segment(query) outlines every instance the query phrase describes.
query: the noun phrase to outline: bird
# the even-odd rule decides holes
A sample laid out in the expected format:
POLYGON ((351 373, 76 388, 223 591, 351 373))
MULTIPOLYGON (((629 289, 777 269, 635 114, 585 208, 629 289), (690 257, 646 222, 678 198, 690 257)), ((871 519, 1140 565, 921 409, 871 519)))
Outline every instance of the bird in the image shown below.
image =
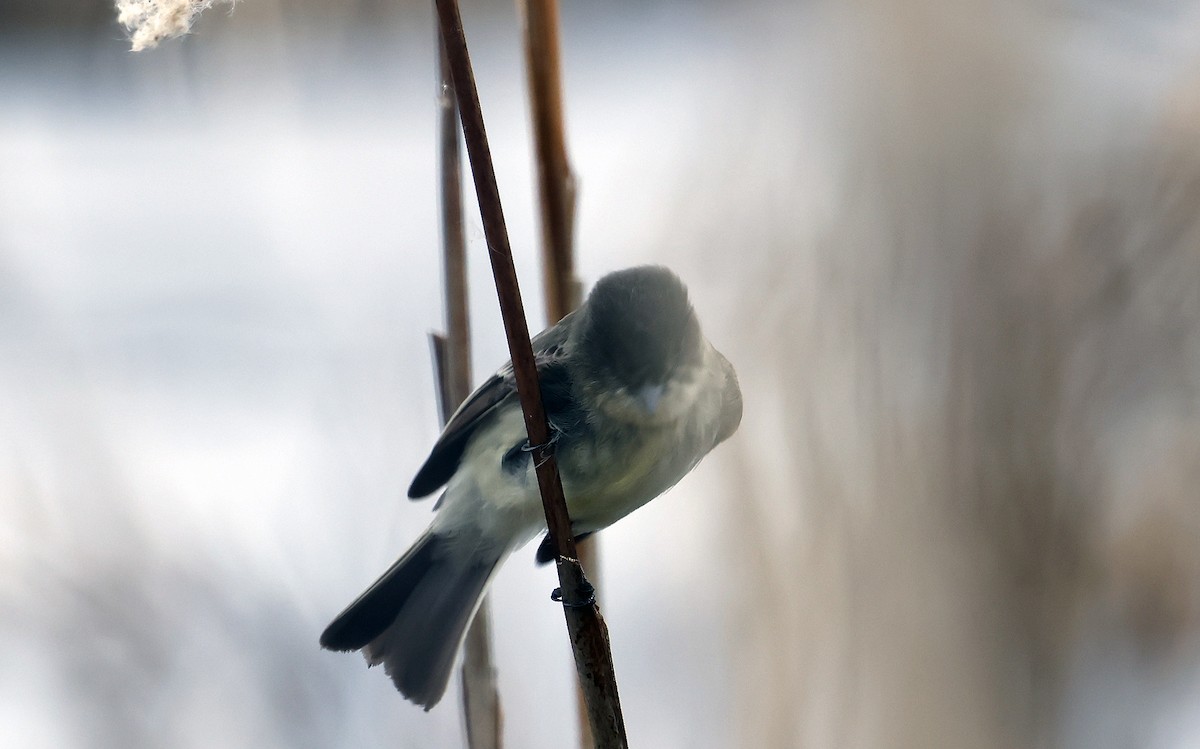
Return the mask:
MULTIPOLYGON (((742 417, 742 395, 733 365, 705 339, 684 283, 667 267, 649 265, 615 271, 601 278, 581 306, 532 339, 541 392, 552 436, 573 533, 578 540, 605 528, 674 486, 714 448, 736 432, 742 417)), ((510 361, 475 390, 452 415, 408 489, 410 499, 423 498, 444 487, 431 525, 384 574, 334 619, 319 638, 323 649, 344 652, 361 650, 370 666, 382 664, 402 696, 429 711, 443 696, 464 634, 494 574, 507 557, 547 528, 510 361)), ((553 558, 555 545, 547 533, 534 558, 541 564, 553 558)))

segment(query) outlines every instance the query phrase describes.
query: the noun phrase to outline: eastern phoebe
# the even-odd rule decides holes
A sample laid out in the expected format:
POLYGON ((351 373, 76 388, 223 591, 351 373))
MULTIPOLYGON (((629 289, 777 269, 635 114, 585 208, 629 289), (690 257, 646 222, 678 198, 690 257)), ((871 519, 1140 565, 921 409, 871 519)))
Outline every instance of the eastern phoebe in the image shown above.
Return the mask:
MULTIPOLYGON (((573 531, 581 538, 609 525, 672 487, 717 445, 737 430, 742 414, 742 398, 733 366, 703 336, 682 282, 667 268, 646 265, 602 277, 581 307, 533 339, 542 394, 552 433, 573 531)), ((445 485, 432 525, 393 566, 330 624, 319 640, 323 648, 339 651, 362 650, 370 666, 382 663, 401 694, 428 710, 442 698, 467 626, 492 576, 509 554, 547 528, 510 363, 479 387, 454 413, 408 491, 409 498, 425 497, 445 485)), ((552 559, 554 546, 547 537, 537 553, 539 563, 552 559)))

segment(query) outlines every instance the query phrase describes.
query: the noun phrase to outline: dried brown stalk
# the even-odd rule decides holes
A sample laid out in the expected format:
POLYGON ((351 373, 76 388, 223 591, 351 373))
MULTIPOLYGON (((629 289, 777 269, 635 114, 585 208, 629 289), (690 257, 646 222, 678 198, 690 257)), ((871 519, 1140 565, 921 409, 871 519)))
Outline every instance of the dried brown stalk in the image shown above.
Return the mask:
MULTIPOLYGON (((471 372, 465 241, 464 234, 458 120, 458 112, 444 50, 439 33, 439 63, 438 126, 445 311, 448 329, 445 337, 434 336, 435 363, 440 387, 443 424, 470 392, 471 372)), ((468 749, 500 749, 502 745, 502 719, 491 647, 489 594, 483 600, 466 634, 461 672, 461 685, 468 749)))
POLYGON ((560 22, 557 0, 526 0, 522 3, 526 46, 526 61, 529 84, 540 207, 544 276, 547 317, 551 325, 579 305, 580 289, 574 273, 573 237, 576 195, 576 181, 569 162, 566 149, 561 72, 560 22))
MULTIPOLYGON (((581 299, 581 286, 574 273, 574 226, 577 184, 567 155, 563 96, 559 9, 557 0, 523 0, 519 5, 522 12, 530 102, 542 232, 543 281, 547 324, 553 325, 578 306, 581 299)), ((598 583, 599 553, 594 540, 586 540, 578 545, 578 560, 585 570, 590 570, 593 584, 598 583)), ((580 746, 587 747, 593 744, 583 691, 578 692, 580 746)))
POLYGON ((537 372, 480 106, 457 0, 435 0, 473 175, 486 240, 519 395, 529 437, 548 526, 556 547, 558 572, 566 619, 580 680, 587 702, 589 719, 597 747, 628 747, 606 629, 578 560, 537 377, 537 372))

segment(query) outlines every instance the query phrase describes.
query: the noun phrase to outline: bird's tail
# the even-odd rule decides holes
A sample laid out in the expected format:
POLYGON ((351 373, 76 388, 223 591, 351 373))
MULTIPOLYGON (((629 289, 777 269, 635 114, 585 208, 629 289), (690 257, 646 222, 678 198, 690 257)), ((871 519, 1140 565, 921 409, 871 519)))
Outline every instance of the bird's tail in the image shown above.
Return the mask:
POLYGON ((441 699, 453 668, 456 653, 487 585, 501 558, 471 559, 456 553, 449 538, 428 531, 397 562, 328 626, 320 638, 321 647, 337 651, 362 650, 371 667, 381 663, 403 696, 428 710, 441 699))

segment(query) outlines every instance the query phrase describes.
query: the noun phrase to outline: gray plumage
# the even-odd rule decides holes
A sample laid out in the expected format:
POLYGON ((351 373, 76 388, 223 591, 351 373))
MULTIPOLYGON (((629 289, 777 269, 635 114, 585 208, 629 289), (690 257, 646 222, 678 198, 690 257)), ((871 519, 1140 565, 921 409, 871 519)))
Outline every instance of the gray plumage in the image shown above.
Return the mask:
MULTIPOLYGON (((533 339, 543 399, 557 442, 557 455, 573 531, 580 537, 604 528, 673 486, 713 448, 736 430, 742 415, 741 395, 732 365, 704 339, 682 282, 665 267, 645 266, 610 274, 599 281, 582 307, 533 339)), ((525 446, 527 439, 510 363, 482 384, 454 413, 409 488, 410 498, 424 497, 445 485, 432 526, 399 561, 330 624, 320 639, 324 648, 341 651, 362 650, 371 665, 382 663, 401 694, 429 710, 443 695, 460 641, 491 577, 507 556, 546 528, 536 478, 525 446)), ((540 548, 537 559, 553 558, 540 548)))

